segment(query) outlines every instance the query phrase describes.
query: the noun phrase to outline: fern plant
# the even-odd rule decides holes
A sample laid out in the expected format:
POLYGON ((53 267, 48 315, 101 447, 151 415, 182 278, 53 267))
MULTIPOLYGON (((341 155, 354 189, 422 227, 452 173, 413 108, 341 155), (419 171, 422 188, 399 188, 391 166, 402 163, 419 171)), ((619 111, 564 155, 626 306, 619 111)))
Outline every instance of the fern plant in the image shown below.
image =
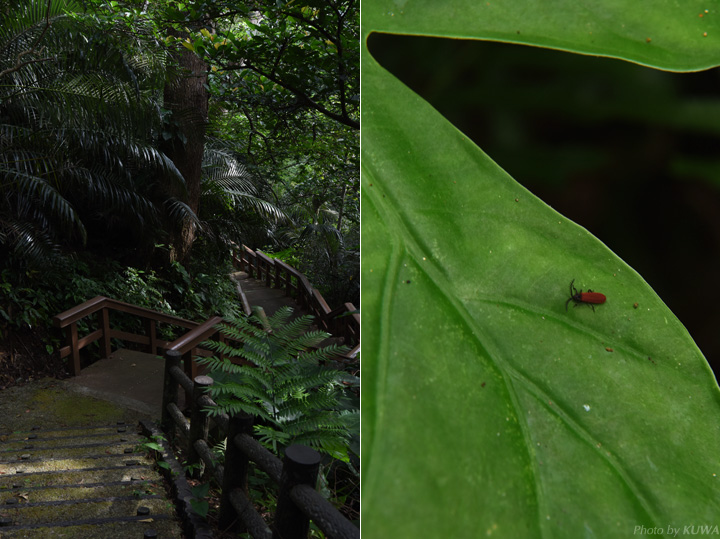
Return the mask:
POLYGON ((359 412, 345 397, 345 384, 354 382, 348 374, 323 364, 344 352, 347 348, 336 345, 316 348, 318 344, 329 336, 326 332, 309 329, 313 318, 307 315, 290 320, 292 309, 284 306, 268 319, 261 311, 248 318, 236 318, 222 325, 221 332, 229 342, 208 341, 204 346, 223 356, 199 359, 198 363, 208 366, 215 383, 208 391, 218 406, 206 410, 210 415, 245 413, 258 417, 255 432, 261 442, 278 454, 280 448, 295 443, 301 443, 348 462, 348 445, 351 434, 350 429, 359 412))

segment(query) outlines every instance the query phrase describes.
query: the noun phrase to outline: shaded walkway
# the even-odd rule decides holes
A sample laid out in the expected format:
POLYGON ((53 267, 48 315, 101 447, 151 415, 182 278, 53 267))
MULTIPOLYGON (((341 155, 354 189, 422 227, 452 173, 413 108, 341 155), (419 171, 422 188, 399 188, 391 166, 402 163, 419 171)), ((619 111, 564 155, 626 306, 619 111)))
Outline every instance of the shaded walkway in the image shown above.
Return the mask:
POLYGON ((243 271, 232 273, 231 277, 235 282, 239 288, 238 293, 246 298, 247 302, 251 307, 256 306, 261 306, 264 310, 267 316, 272 316, 280 307, 287 306, 293 309, 293 318, 310 313, 304 310, 299 303, 292 298, 286 295, 282 289, 276 288, 268 288, 263 282, 249 276, 249 274, 243 271))
POLYGON ((84 395, 108 401, 125 408, 139 412, 155 419, 160 418, 161 412, 164 369, 164 361, 162 357, 147 353, 123 349, 113 351, 109 358, 99 360, 82 370, 79 375, 62 381, 66 388, 84 395))

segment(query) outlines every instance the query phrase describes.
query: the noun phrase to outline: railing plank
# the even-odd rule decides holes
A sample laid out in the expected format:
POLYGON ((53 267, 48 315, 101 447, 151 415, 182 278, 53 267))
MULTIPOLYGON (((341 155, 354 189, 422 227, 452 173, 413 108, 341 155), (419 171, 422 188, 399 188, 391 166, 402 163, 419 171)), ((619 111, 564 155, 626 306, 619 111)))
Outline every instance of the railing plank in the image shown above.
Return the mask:
POLYGON ((243 521, 246 525, 247 529, 251 531, 253 539, 271 539, 272 533, 270 529, 265 523, 261 516, 256 511, 252 503, 241 490, 236 489, 231 492, 229 496, 233 506, 243 521))
POLYGON ((142 307, 137 306, 102 296, 98 296, 53 317, 53 323, 55 327, 63 328, 106 307, 118 311, 124 312, 144 318, 151 318, 157 321, 191 329, 200 324, 196 322, 170 315, 142 307))
POLYGON ((279 484, 282 470, 282 464, 270 451, 266 449, 252 437, 246 434, 239 434, 232 441, 253 461, 257 464, 259 468, 267 474, 275 483, 279 484))
POLYGON ((184 335, 174 341, 171 346, 171 350, 178 350, 181 354, 185 354, 194 348, 200 343, 206 340, 213 335, 218 332, 216 326, 223 321, 223 317, 215 316, 203 323, 192 329, 184 335))
POLYGON ((100 309, 103 308, 108 298, 102 296, 98 296, 53 317, 53 323, 55 327, 63 328, 87 316, 96 312, 100 309))
POLYGON ((325 535, 334 539, 359 539, 360 535, 360 530, 345 518, 337 518, 338 510, 329 502, 316 490, 309 485, 303 484, 297 484, 290 492, 290 497, 294 504, 305 512, 306 516, 312 520, 320 529, 325 535))

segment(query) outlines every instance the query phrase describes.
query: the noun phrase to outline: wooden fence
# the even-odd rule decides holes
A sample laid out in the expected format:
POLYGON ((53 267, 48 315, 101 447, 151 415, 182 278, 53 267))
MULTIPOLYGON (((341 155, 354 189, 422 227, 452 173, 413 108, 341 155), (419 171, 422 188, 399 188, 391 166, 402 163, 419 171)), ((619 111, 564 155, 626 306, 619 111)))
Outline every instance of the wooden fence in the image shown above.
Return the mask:
POLYGON ((169 349, 179 350, 185 359, 186 372, 193 374, 192 357, 207 354, 198 348, 198 344, 218 332, 216 326, 222 321, 222 317, 213 317, 202 323, 195 322, 122 302, 102 296, 98 296, 53 317, 54 326, 65 331, 66 343, 59 351, 61 359, 70 356, 69 366, 71 374, 77 376, 81 371, 80 350, 94 342, 100 341, 100 358, 108 358, 111 352, 111 339, 117 339, 144 345, 147 352, 157 354, 169 349), (115 329, 110 320, 113 312, 126 313, 143 320, 144 335, 115 329), (183 336, 172 342, 159 338, 157 324, 161 323, 187 331, 183 336), (78 332, 78 322, 85 319, 91 319, 95 314, 98 327, 81 338, 78 332))
POLYGON ((212 419, 227 437, 224 466, 217 463, 208 444, 210 418, 203 410, 216 405, 206 393, 206 389, 214 383, 211 377, 198 376, 191 380, 180 367, 182 356, 178 350, 168 350, 165 355, 165 371, 161 427, 166 433, 179 432, 184 442, 188 457, 187 465, 204 464, 206 476, 212 476, 222 487, 219 520, 220 529, 234 528, 239 532, 248 532, 256 539, 307 539, 310 519, 330 539, 359 539, 359 530, 315 490, 321 455, 311 448, 299 444, 286 447, 284 461, 279 460, 252 437, 252 417, 220 415, 212 419), (248 498, 248 472, 251 462, 263 471, 279 486, 276 510, 271 530, 248 498), (190 395, 190 422, 184 417, 177 404, 179 385, 190 395))
POLYGON ((238 270, 247 272, 250 277, 263 281, 268 288, 284 289, 286 295, 292 297, 308 312, 315 317, 315 323, 321 329, 337 337, 344 337, 344 344, 352 348, 346 357, 355 357, 359 351, 360 331, 360 317, 357 308, 350 302, 331 310, 319 291, 313 287, 305 276, 297 270, 280 260, 271 258, 260 251, 255 251, 243 245, 233 256, 234 264, 238 270))

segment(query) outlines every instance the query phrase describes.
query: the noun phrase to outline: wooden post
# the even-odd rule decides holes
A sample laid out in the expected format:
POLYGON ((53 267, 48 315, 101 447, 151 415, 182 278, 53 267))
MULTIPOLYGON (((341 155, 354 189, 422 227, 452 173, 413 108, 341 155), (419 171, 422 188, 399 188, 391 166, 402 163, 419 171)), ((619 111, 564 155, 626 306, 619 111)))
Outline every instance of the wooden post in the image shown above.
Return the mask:
POLYGON ((77 323, 73 322, 68 326, 66 335, 67 337, 67 343, 70 348, 72 362, 70 366, 72 375, 77 377, 80 373, 81 368, 80 363, 78 343, 78 336, 77 323))
POLYGON ((110 326, 109 323, 109 308, 102 308, 98 313, 98 319, 99 325, 102 330, 101 353, 103 358, 108 358, 111 353, 110 326))
POLYGON ((168 350, 165 354, 164 382, 162 403, 161 420, 161 426, 163 431, 168 434, 175 433, 174 422, 168 410, 168 404, 172 403, 177 404, 178 396, 178 383, 170 373, 171 367, 175 366, 180 367, 181 361, 181 354, 175 350, 168 350))
POLYGON ((286 270, 285 271, 285 295, 289 297, 292 297, 292 274, 286 270))
POLYGON ((265 279, 266 285, 268 288, 272 288, 272 275, 271 271, 270 262, 265 262, 266 269, 265 270, 265 279))
POLYGON ((296 444, 286 447, 276 511, 273 526, 273 539, 306 539, 309 531, 309 518, 290 500, 290 492, 295 485, 306 484, 315 489, 321 457, 319 453, 313 449, 306 446, 296 444))
POLYGON ((274 275, 275 288, 282 288, 281 270, 282 268, 280 264, 276 263, 275 264, 275 277, 274 275))
POLYGON ((157 352, 158 345, 156 327, 156 320, 150 318, 146 318, 146 334, 149 339, 149 353, 155 355, 157 352))
MULTIPOLYGON (((254 276, 256 273, 254 266, 252 257, 249 252, 246 252, 247 256, 248 256, 247 261, 247 272, 250 278, 254 278, 254 276)), ((257 258, 255 258, 255 263, 257 263, 257 258)))
POLYGON ((203 462, 194 446, 195 441, 202 439, 207 441, 209 429, 209 415, 203 411, 199 401, 200 397, 206 394, 206 388, 210 387, 214 382, 212 378, 208 376, 196 376, 193 382, 193 391, 191 405, 191 414, 190 431, 188 443, 188 457, 187 461, 189 465, 200 464, 200 468, 193 469, 192 473, 193 477, 198 478, 202 475, 202 470, 204 469, 203 462))
POLYGON ((247 497, 248 493, 248 485, 247 480, 249 465, 248 457, 235 445, 234 440, 241 433, 251 434, 252 430, 253 416, 244 414, 236 414, 230 417, 228 428, 225 457, 225 464, 219 514, 219 528, 225 530, 232 529, 239 533, 246 531, 246 527, 238 517, 230 502, 230 494, 235 489, 240 489, 247 497))

